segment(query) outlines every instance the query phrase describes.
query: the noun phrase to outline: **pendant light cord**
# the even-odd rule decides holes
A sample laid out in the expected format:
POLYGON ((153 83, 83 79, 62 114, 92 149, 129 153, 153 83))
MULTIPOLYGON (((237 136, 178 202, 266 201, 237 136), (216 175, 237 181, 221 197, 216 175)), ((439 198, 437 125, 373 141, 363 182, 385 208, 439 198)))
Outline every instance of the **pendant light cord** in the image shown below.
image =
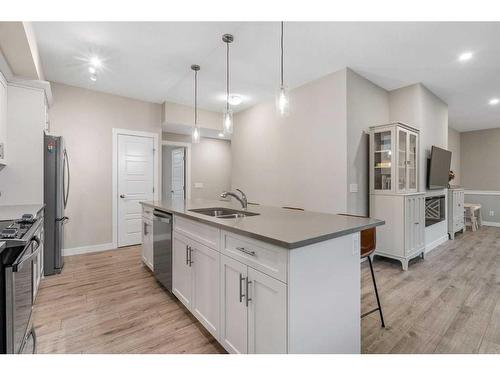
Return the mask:
POLYGON ((281 21, 281 37, 280 42, 281 54, 280 65, 281 71, 280 69, 281 75, 281 87, 283 87, 284 79, 284 23, 285 22, 281 21))
POLYGON ((230 43, 226 42, 226 110, 229 110, 229 44, 230 43))
POLYGON ((197 110, 197 77, 198 71, 195 71, 195 77, 194 98, 195 109, 194 114, 194 120, 195 128, 197 125, 197 121, 198 117, 197 110))

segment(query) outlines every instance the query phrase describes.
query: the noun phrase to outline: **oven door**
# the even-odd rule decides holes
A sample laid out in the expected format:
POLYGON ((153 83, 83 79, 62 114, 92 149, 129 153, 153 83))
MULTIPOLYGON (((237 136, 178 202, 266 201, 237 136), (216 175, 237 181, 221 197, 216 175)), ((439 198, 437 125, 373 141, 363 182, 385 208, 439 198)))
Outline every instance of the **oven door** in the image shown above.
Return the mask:
MULTIPOLYGON (((6 317, 7 353, 16 354, 21 353, 26 342, 30 336, 35 337, 32 329, 31 318, 33 302, 33 267, 34 261, 40 250, 40 240, 34 237, 17 258, 14 263, 6 268, 6 317)), ((34 344, 33 351, 37 350, 34 344)))

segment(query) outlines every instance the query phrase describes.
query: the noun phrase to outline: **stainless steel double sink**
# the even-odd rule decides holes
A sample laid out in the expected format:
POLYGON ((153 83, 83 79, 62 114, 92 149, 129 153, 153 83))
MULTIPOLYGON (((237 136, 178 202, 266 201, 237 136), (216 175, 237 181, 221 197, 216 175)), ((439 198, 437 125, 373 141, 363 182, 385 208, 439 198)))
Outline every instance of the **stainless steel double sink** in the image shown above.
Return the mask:
POLYGON ((258 213, 236 210, 228 208, 218 207, 211 207, 213 208, 208 208, 190 209, 189 211, 221 219, 229 219, 242 218, 248 216, 255 216, 260 214, 258 213))

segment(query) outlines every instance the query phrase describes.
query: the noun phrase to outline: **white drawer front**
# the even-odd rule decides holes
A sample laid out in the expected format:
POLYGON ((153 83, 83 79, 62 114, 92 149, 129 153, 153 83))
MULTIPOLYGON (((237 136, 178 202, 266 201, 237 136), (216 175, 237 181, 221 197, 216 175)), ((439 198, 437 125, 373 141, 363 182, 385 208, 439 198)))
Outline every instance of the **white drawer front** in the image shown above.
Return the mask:
POLYGON ((152 207, 143 205, 142 208, 142 215, 144 218, 152 220, 153 218, 153 209, 152 207))
POLYGON ((234 234, 230 232, 223 231, 222 240, 222 252, 227 255, 245 264, 262 272, 283 282, 287 283, 287 262, 288 250, 256 240, 234 234))
POLYGON ((174 222, 174 230, 183 235, 188 237, 213 249, 219 251, 220 237, 220 229, 188 219, 175 215, 174 222))

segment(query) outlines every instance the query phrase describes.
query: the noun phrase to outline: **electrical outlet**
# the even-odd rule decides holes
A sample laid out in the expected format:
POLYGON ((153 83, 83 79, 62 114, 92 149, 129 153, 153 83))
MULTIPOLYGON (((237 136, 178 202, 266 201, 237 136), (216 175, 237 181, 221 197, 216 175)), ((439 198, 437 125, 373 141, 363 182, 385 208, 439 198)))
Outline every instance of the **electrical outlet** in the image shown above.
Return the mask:
POLYGON ((353 193, 357 193, 358 191, 358 184, 357 184, 353 183, 355 184, 350 184, 350 192, 353 193))
POLYGON ((489 216, 491 217, 495 216, 495 212, 492 210, 489 211, 489 216))

